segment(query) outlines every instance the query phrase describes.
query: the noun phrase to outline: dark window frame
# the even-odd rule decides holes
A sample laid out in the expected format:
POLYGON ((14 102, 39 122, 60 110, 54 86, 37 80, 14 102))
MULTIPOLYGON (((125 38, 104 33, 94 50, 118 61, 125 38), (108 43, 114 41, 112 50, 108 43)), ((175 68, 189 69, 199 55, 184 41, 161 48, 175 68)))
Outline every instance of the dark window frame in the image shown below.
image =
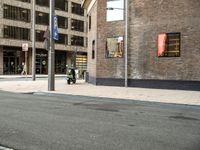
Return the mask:
MULTIPOLYGON (((110 59, 117 59, 124 58, 124 49, 125 51, 124 46, 124 36, 114 36, 112 37, 107 37, 106 40, 106 52, 105 50, 106 54, 105 52, 105 58, 110 59), (109 56, 109 52, 108 47, 107 39, 111 38, 115 39, 113 38, 117 39, 115 38, 119 38, 122 37, 123 39, 122 49, 123 47, 122 52, 122 53, 121 57, 113 57, 109 56)), ((119 47, 118 46, 118 48, 119 48, 119 47)), ((119 52, 119 49, 118 50, 119 52)))

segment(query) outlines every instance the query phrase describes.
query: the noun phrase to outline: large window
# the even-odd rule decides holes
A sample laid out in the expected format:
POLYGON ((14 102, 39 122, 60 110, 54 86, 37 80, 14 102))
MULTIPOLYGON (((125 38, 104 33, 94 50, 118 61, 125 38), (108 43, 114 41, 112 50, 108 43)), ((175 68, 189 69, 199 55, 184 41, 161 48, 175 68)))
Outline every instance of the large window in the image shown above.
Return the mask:
POLYGON ((107 12, 107 21, 116 21, 123 20, 124 18, 124 0, 107 0, 107 8, 106 6, 107 12))
POLYGON ((16 27, 12 26, 8 26, 4 25, 4 38, 16 39, 21 40, 30 40, 30 29, 16 27))
POLYGON ((180 55, 180 48, 181 34, 179 33, 163 33, 158 35, 158 49, 157 53, 158 57, 179 57, 180 55))
POLYGON ((79 15, 84 16, 84 10, 81 6, 81 4, 79 4, 72 2, 72 13, 79 15))
POLYGON ((80 31, 80 32, 84 32, 84 22, 80 20, 72 19, 71 20, 71 30, 80 31))
POLYGON ((58 16, 58 27, 61 28, 67 29, 68 27, 68 18, 62 17, 63 16, 58 16))
POLYGON ((39 42, 44 42, 44 32, 46 31, 36 30, 36 41, 39 42))
POLYGON ((49 0, 36 0, 36 3, 37 5, 49 7, 49 0))
POLYGON ((66 0, 55 0, 55 9, 64 11, 68 11, 68 1, 66 0))
POLYGON ((59 34, 59 40, 55 40, 55 43, 60 44, 68 45, 68 35, 64 34, 59 34))
POLYGON ((4 18, 9 19, 22 21, 26 22, 30 22, 30 10, 22 8, 12 6, 8 5, 3 4, 5 5, 3 5, 4 11, 4 18))
POLYGON ((109 58, 115 58, 119 57, 117 58, 123 57, 124 49, 124 44, 123 37, 116 37, 112 38, 107 38, 106 49, 106 57, 109 58))
POLYGON ((84 46, 84 38, 80 36, 75 36, 75 35, 71 37, 71 45, 76 46, 84 46))
POLYGON ((40 12, 36 11, 36 24, 47 25, 49 24, 49 14, 42 12, 40 12))
POLYGON ((87 70, 87 55, 85 55, 77 54, 76 57, 76 68, 81 71, 86 70, 87 70))

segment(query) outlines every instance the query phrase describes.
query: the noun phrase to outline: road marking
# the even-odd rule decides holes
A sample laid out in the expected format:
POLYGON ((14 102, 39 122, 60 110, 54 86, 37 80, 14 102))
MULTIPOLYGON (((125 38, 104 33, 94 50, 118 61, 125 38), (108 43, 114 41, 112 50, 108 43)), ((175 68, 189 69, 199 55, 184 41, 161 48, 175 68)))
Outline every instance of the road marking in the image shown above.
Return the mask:
POLYGON ((13 149, 12 149, 0 146, 0 150, 15 150, 13 149))

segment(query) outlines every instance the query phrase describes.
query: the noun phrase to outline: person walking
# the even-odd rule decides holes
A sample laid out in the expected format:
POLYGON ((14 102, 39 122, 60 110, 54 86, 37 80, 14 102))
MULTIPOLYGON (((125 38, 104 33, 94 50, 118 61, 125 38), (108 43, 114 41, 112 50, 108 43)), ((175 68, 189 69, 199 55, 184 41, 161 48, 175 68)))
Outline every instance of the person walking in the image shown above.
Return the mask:
POLYGON ((21 75, 26 75, 27 77, 27 67, 25 62, 22 62, 22 70, 21 75))

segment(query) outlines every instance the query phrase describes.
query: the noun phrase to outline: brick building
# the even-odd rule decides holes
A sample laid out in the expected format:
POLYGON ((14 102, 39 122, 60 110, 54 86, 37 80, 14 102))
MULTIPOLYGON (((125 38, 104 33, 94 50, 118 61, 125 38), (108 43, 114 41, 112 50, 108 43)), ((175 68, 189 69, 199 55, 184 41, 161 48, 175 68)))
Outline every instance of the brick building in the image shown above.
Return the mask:
MULTIPOLYGON (((18 74, 22 71, 20 67, 23 61, 27 59, 28 73, 31 74, 32 60, 32 12, 32 0, 0 0, 0 67, 0 74, 18 74), (29 49, 27 53, 22 50, 22 44, 28 43, 29 49)), ((66 73, 66 65, 70 66, 73 62, 78 69, 83 71, 86 70, 87 64, 87 42, 86 27, 87 21, 85 9, 81 8, 81 0, 55 0, 55 13, 58 18, 58 22, 59 40, 55 42, 55 73, 60 74, 66 73)), ((35 24, 36 32, 36 74, 47 74, 48 70, 48 51, 44 47, 44 34, 49 24, 49 0, 35 0, 36 4, 36 9, 35 13, 36 17, 36 26, 35 24)))
MULTIPOLYGON (((176 0, 172 1, 154 0, 129 0, 128 5, 128 40, 127 44, 128 48, 128 86, 159 88, 168 88, 193 89, 200 90, 200 67, 198 63, 200 59, 200 1, 194 0, 176 0)), ((89 82, 98 85, 113 85, 124 86, 125 70, 125 61, 123 44, 124 45, 125 24, 124 17, 125 10, 124 0, 83 0, 82 6, 87 9, 88 19, 89 24, 88 29, 88 64, 89 82)))

